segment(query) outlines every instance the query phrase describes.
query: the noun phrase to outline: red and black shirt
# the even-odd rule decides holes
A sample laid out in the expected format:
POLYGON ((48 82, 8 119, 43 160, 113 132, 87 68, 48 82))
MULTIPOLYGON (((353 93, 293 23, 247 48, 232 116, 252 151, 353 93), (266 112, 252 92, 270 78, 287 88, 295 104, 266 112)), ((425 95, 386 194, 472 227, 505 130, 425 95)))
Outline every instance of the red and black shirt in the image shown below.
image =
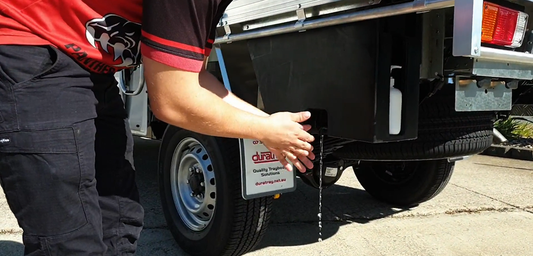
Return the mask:
POLYGON ((199 72, 202 68, 204 57, 209 55, 215 35, 215 28, 231 0, 145 0, 61 0, 1 0, 0 5, 0 44, 37 45, 52 44, 73 57, 83 66, 97 73, 110 73, 140 64, 141 55, 176 68, 188 71, 199 72))

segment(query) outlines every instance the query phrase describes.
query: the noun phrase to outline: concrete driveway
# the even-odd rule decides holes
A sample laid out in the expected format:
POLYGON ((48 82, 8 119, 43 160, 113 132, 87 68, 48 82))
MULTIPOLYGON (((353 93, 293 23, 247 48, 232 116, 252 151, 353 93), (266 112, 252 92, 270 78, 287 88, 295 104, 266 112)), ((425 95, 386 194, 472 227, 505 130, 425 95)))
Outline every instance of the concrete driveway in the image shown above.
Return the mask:
MULTIPOLYGON (((297 191, 283 196, 274 202, 274 210, 268 232, 257 249, 247 255, 253 256, 270 255, 444 255, 533 255, 533 162, 520 161, 484 156, 475 156, 457 163, 454 175, 446 189, 436 198, 413 209, 392 208, 374 200, 362 189, 351 170, 347 170, 338 184, 324 191, 323 203, 324 217, 323 242, 318 243, 317 213, 318 191, 299 182, 297 191)), ((140 241, 138 255, 185 255, 175 243, 166 226, 160 206, 156 173, 158 142, 136 139, 136 162, 142 199, 146 212, 146 226, 140 241)), ((22 255, 21 232, 9 210, 2 192, 0 192, 0 255, 22 255)))

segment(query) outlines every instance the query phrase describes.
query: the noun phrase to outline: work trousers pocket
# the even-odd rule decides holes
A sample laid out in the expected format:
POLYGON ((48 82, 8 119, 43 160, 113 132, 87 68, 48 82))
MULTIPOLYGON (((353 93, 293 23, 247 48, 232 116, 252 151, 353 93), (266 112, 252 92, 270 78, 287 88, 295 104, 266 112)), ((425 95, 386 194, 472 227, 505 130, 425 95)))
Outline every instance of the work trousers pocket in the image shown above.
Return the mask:
POLYGON ((13 212, 24 231, 26 236, 36 236, 45 237, 65 234, 76 230, 88 223, 84 203, 83 188, 86 182, 94 183, 94 174, 87 173, 80 158, 84 156, 78 151, 76 137, 77 127, 39 131, 25 131, 0 134, 0 161, 0 176, 9 206, 13 212))
POLYGON ((18 131, 22 128, 17 113, 21 111, 18 107, 14 91, 25 86, 32 83, 34 80, 39 79, 53 73, 58 65, 58 50, 50 46, 34 46, 0 45, 0 133, 7 132, 18 131))

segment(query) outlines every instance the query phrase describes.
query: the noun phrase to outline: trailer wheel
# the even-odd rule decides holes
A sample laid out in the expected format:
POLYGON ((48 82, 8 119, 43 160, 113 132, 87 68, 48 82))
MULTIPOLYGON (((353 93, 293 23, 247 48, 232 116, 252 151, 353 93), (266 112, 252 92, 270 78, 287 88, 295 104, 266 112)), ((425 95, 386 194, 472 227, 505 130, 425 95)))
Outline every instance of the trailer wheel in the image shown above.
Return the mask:
POLYGON ((407 207, 415 206, 431 199, 438 195, 448 183, 452 175, 455 163, 444 160, 433 160, 431 161, 416 161, 394 162, 361 162, 358 166, 354 166, 354 171, 359 182, 370 195, 379 200, 393 205, 407 207))
POLYGON ((237 140, 211 137, 170 126, 165 133, 159 155, 159 183, 163 211, 170 230, 177 243, 183 250, 191 255, 241 255, 250 251, 259 243, 265 231, 270 217, 272 198, 262 198, 250 200, 244 200, 241 195, 239 153, 237 140))

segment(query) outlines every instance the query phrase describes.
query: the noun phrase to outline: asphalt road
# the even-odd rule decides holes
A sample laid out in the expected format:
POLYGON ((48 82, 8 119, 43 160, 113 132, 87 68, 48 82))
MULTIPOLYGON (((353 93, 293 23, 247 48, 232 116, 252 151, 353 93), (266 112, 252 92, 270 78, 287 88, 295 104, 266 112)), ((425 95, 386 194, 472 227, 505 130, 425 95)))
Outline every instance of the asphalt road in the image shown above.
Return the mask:
MULTIPOLYGON (((412 209, 393 208, 372 199, 361 187, 350 170, 346 171, 337 185, 324 191, 324 217, 323 242, 318 242, 317 213, 318 191, 298 182, 298 191, 284 195, 274 203, 274 211, 267 234, 257 249, 247 255, 253 256, 270 255, 444 255, 533 255, 533 163, 485 156, 475 156, 457 163, 454 174, 449 184, 441 194, 432 200, 412 209)), ((155 168, 157 163, 157 142, 136 139, 136 162, 142 199, 146 212, 145 227, 140 241, 138 255, 173 255, 186 256, 176 244, 166 227, 160 206, 155 168)), ((0 192, 0 255, 22 255, 21 232, 9 210, 2 192, 0 192)))

